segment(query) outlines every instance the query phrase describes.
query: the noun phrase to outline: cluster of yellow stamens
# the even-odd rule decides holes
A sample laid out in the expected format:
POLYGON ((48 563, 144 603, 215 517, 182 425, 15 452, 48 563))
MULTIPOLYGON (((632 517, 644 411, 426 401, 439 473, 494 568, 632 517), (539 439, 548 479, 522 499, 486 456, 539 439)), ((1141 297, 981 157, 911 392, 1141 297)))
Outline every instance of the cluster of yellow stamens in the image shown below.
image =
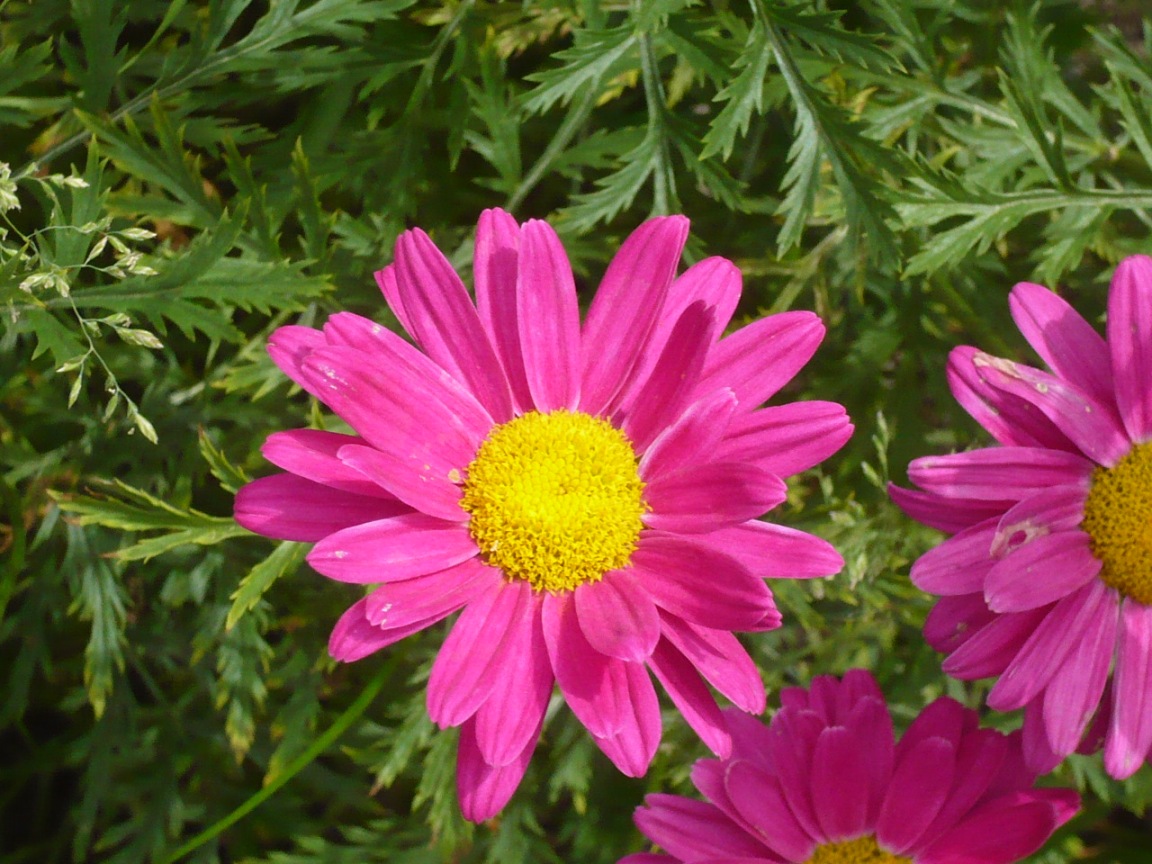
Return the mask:
POLYGON ((830 843, 819 846, 805 864, 912 864, 912 859, 893 854, 881 849, 871 834, 850 840, 830 843))
POLYGON ((598 581, 606 572, 626 566, 637 543, 646 506, 635 453, 626 435, 605 420, 578 412, 561 410, 545 414, 531 412, 494 428, 467 469, 461 506, 471 514, 469 529, 487 563, 500 568, 509 578, 527 580, 535 589, 556 592, 572 590, 582 584, 598 581))
POLYGON ((1152 441, 1133 446, 1131 451, 1112 468, 1097 468, 1093 474, 1091 487, 1087 498, 1082 529, 1090 536, 1092 553, 1103 563, 1100 578, 1123 595, 1145 605, 1152 605, 1152 441))

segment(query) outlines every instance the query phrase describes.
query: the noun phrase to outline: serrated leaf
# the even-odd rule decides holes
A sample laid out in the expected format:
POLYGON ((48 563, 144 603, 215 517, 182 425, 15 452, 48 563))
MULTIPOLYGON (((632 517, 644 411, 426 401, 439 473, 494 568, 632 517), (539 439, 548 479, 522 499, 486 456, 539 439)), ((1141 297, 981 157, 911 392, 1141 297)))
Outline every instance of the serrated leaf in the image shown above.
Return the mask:
POLYGON ((747 133, 752 116, 763 112, 764 82, 773 53, 763 22, 756 20, 743 49, 734 67, 740 70, 734 79, 716 95, 716 100, 727 102, 711 123, 709 130, 703 139, 705 146, 700 155, 704 159, 719 152, 726 161, 731 154, 737 138, 747 133))
POLYGON ((232 601, 225 623, 225 628, 230 629, 246 614, 253 609, 270 587, 281 577, 295 572, 303 561, 307 548, 306 544, 289 541, 285 541, 280 543, 269 556, 250 570, 230 597, 232 601))
POLYGON ((863 233, 870 239, 869 252, 874 261, 889 260, 895 257, 895 240, 888 220, 896 215, 890 205, 879 196, 879 183, 862 169, 861 164, 871 164, 872 169, 889 165, 897 157, 863 136, 858 127, 845 117, 843 110, 824 101, 805 78, 784 37, 764 3, 758 0, 756 7, 763 17, 765 30, 771 43, 777 64, 787 84, 796 112, 796 135, 789 153, 789 167, 782 182, 785 195, 777 212, 786 217, 777 243, 780 254, 799 243, 803 229, 812 212, 820 182, 820 170, 823 160, 827 159, 844 203, 845 216, 849 226, 849 241, 856 242, 863 233))
POLYGON ((85 651, 84 681, 89 701, 97 718, 102 715, 118 674, 124 667, 124 629, 127 618, 127 596, 112 565, 96 553, 80 526, 69 526, 67 530, 67 551, 64 562, 73 585, 74 599, 70 612, 78 613, 81 619, 92 623, 85 651))
POLYGON ((661 155, 659 143, 650 126, 648 132, 636 148, 621 157, 622 168, 596 181, 597 190, 591 193, 574 196, 574 204, 562 212, 566 218, 570 219, 573 230, 580 231, 587 230, 602 221, 610 221, 622 210, 630 206, 639 192, 661 164, 661 155))
POLYGON ((58 365, 67 363, 78 356, 86 356, 86 347, 77 337, 77 333, 65 325, 49 310, 33 306, 29 306, 21 310, 14 327, 22 332, 31 332, 37 340, 32 357, 38 357, 46 351, 50 354, 54 363, 58 365))
POLYGON ((118 284, 75 293, 74 298, 78 308, 96 308, 122 311, 135 318, 145 316, 160 328, 168 320, 191 338, 198 331, 215 340, 240 341, 243 336, 224 313, 235 308, 270 313, 275 310, 298 310, 330 289, 330 283, 324 278, 305 275, 303 265, 226 257, 238 240, 243 224, 245 209, 242 205, 234 215, 225 215, 213 229, 199 236, 181 256, 157 262, 159 275, 129 278, 118 284))
POLYGON ((839 24, 843 13, 812 10, 808 3, 763 2, 759 0, 756 5, 763 13, 791 36, 802 40, 820 52, 874 71, 888 71, 898 65, 893 56, 872 37, 846 30, 839 24))
POLYGON ((123 561, 146 560, 185 545, 214 545, 232 537, 249 533, 230 518, 210 516, 193 509, 182 510, 146 492, 119 481, 102 484, 120 497, 66 496, 52 494, 61 510, 74 516, 78 525, 99 525, 124 531, 161 530, 167 533, 134 543, 118 550, 113 556, 123 561))
POLYGON ((83 92, 82 105, 87 112, 99 112, 107 109, 111 92, 119 73, 119 64, 127 48, 116 51, 118 39, 128 20, 127 8, 98 0, 72 0, 71 8, 84 53, 84 63, 74 70, 78 75, 79 83, 83 92))
POLYGON ((230 493, 235 494, 238 489, 251 480, 243 470, 232 463, 223 452, 217 447, 204 429, 199 429, 198 434, 198 443, 201 454, 207 463, 212 474, 220 482, 222 487, 230 493))
POLYGON ((565 101, 590 88, 596 88, 605 78, 618 72, 623 64, 634 68, 639 62, 631 56, 638 46, 636 31, 629 23, 615 28, 605 30, 581 29, 574 32, 574 43, 571 48, 555 53, 555 58, 565 63, 561 67, 531 74, 527 78, 539 85, 527 95, 523 107, 530 113, 544 113, 558 101, 565 101))
POLYGON ((254 742, 256 733, 256 718, 261 711, 267 694, 267 688, 264 679, 273 650, 264 638, 262 631, 266 623, 260 614, 243 616, 234 627, 224 630, 220 636, 216 654, 216 703, 218 708, 226 708, 225 730, 235 758, 240 761, 254 742))

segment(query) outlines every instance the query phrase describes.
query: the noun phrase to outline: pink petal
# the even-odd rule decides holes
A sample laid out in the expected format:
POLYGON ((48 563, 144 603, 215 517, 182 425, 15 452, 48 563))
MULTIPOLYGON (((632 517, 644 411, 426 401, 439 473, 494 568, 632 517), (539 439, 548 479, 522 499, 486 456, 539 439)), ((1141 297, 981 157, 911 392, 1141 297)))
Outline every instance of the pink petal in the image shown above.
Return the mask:
POLYGON ((250 482, 238 490, 234 504, 234 518, 244 528, 267 537, 304 542, 315 542, 350 527, 411 512, 407 506, 391 498, 361 496, 310 481, 292 474, 277 474, 250 482))
MULTIPOLYGON (((790 809, 800 825, 813 839, 822 839, 826 836, 818 818, 811 790, 813 779, 812 765, 815 744, 827 725, 814 712, 782 709, 774 716, 769 732, 768 761, 779 780, 790 809)), ((738 740, 734 734, 734 748, 739 752, 738 740)))
POLYGON ((952 741, 937 737, 920 740, 911 748, 902 748, 876 826, 876 836, 885 849, 901 855, 913 848, 936 817, 947 798, 956 774, 956 748, 952 741))
POLYGON ((579 625, 575 603, 571 595, 544 593, 542 619, 545 641, 557 682, 567 703, 581 723, 596 737, 608 737, 619 731, 627 722, 625 715, 629 711, 625 662, 600 653, 589 644, 579 625))
POLYGON ((990 622, 976 631, 950 654, 943 664, 944 673, 961 680, 973 680, 1001 675, 1048 613, 1049 609, 1034 609, 1024 612, 995 615, 990 622))
POLYGON ((386 373, 379 364, 384 358, 348 348, 341 347, 316 350, 304 362, 303 374, 318 390, 322 399, 374 447, 391 452, 445 476, 451 471, 461 471, 472 461, 480 444, 492 427, 492 422, 478 405, 459 398, 445 383, 389 362, 386 373))
POLYGON ((731 319, 739 300, 742 279, 739 269, 731 262, 721 257, 711 257, 694 264, 673 282, 668 291, 661 313, 654 323, 644 355, 632 378, 627 394, 621 399, 622 405, 631 403, 655 367, 658 357, 670 340, 673 329, 686 309, 700 300, 713 312, 709 325, 709 346, 721 334, 731 319))
POLYGON ((352 348, 374 358, 370 368, 386 370, 386 376, 411 377, 421 380, 423 386, 460 416, 457 421, 470 425, 484 436, 492 427, 492 418, 468 388, 447 373, 433 360, 392 331, 364 317, 346 312, 333 314, 324 325, 324 331, 332 347, 352 348))
POLYGON ((373 626, 390 629, 433 618, 438 620, 456 611, 483 593, 498 590, 503 580, 500 570, 485 565, 478 556, 435 573, 385 584, 373 591, 366 599, 366 617, 373 626))
POLYGON ((831 726, 822 731, 816 742, 812 757, 811 796, 816 815, 825 837, 834 841, 859 836, 867 827, 868 802, 872 791, 869 786, 870 773, 859 747, 847 729, 841 726, 831 726))
POLYGON ((580 585, 573 593, 576 612, 581 629, 591 646, 600 653, 623 660, 643 662, 652 654, 660 635, 660 617, 652 600, 629 569, 608 572, 599 582, 580 585))
POLYGON ((730 799, 729 794, 725 787, 725 776, 727 771, 734 763, 732 759, 701 758, 692 765, 690 774, 693 784, 706 800, 715 806, 729 819, 742 830, 753 837, 760 835, 760 829, 742 816, 730 799))
POLYGON ((1090 540, 1085 533, 1076 530, 1042 536, 1020 547, 996 563, 988 573, 984 589, 985 600, 994 612, 1019 612, 1053 603, 1084 586, 1098 574, 1102 565, 1090 550, 1090 540))
POLYGON ((1044 535, 1076 528, 1083 520, 1087 490, 1082 483, 1070 486, 1058 486, 1040 491, 1024 499, 1004 513, 997 526, 991 549, 993 556, 1000 557, 1024 544, 1044 535))
POLYGON ((1112 375, 1107 344, 1091 325, 1064 300, 1045 287, 1031 283, 1019 283, 1013 288, 1009 298, 1009 305, 1016 324, 1031 346, 1055 374, 1077 387, 1102 404, 1110 404, 1113 399, 1112 375))
POLYGON ((555 231, 544 221, 530 220, 522 226, 518 276, 516 291, 520 350, 528 386, 535 408, 542 412, 575 408, 579 398, 580 324, 575 284, 567 255, 555 231))
POLYGON ((1125 428, 1133 441, 1141 442, 1152 438, 1152 389, 1148 386, 1152 378, 1152 259, 1142 254, 1127 258, 1119 264, 1113 276, 1108 305, 1107 331, 1116 399, 1125 428))
MULTIPOLYGON (((963 736, 956 754, 954 780, 946 800, 930 826, 920 835, 919 842, 921 846, 928 845, 943 833, 949 830, 983 798, 1004 764, 1010 746, 1008 737, 994 730, 978 729, 963 736)), ((1021 785, 1031 785, 1032 777, 1020 778, 1027 781, 1021 785)), ((1014 749, 1020 749, 1013 740, 1014 749)))
POLYGON ((314 387, 301 374, 303 360, 313 351, 326 346, 327 342, 322 333, 313 328, 296 325, 286 325, 275 330, 269 337, 266 350, 273 361, 291 380, 312 396, 319 396, 314 387))
POLYGON ((477 228, 474 247, 474 280, 478 315, 501 361, 511 388, 515 405, 522 413, 532 409, 533 403, 525 374, 521 351, 517 306, 517 290, 519 263, 520 227, 511 215, 501 209, 488 209, 481 214, 477 228))
POLYGON ((639 463, 639 473, 646 482, 691 464, 715 452, 725 434, 736 407, 736 396, 729 390, 719 390, 693 403, 657 436, 643 454, 639 463))
POLYGON ((632 559, 632 568, 640 583, 659 607, 692 623, 720 630, 739 630, 755 626, 766 615, 775 609, 770 592, 762 580, 756 578, 733 558, 681 537, 651 533, 644 535, 632 559))
POLYGON ((396 240, 395 255, 396 272, 404 308, 411 325, 410 332, 430 358, 467 386, 498 423, 512 418, 511 396, 506 377, 465 288, 449 262, 426 234, 418 228, 406 231, 396 240))
POLYGON ((1106 739, 1104 761, 1108 773, 1119 780, 1129 777, 1143 764, 1152 748, 1152 608, 1126 598, 1121 605, 1118 651, 1113 686, 1113 709, 1106 739))
POLYGON ((745 464, 726 462, 709 462, 683 468, 675 472, 663 475, 650 482, 645 491, 645 498, 652 510, 643 517, 645 524, 652 529, 682 533, 704 533, 758 517, 787 499, 787 488, 782 480, 760 469, 745 464))
MULTIPOLYGON (((1032 777, 1050 773, 1062 762, 1067 754, 1057 754, 1050 744, 1045 726, 1043 706, 1044 699, 1040 697, 1028 703, 1024 709, 1024 720, 1021 732, 1021 751, 1024 765, 1032 777)), ((1011 786, 1014 789, 1019 788, 1019 784, 1011 786)))
POLYGON ((427 706, 430 719, 443 729, 459 725, 472 716, 485 701, 492 696, 495 671, 508 661, 515 626, 530 615, 533 604, 530 586, 525 582, 502 582, 496 589, 481 594, 466 606, 443 643, 433 664, 427 687, 427 706))
POLYGON ((902 762, 906 755, 918 742, 934 738, 939 738, 953 742, 960 740, 966 729, 976 725, 977 719, 975 714, 955 700, 949 697, 940 697, 933 702, 914 719, 900 740, 896 754, 897 763, 902 762))
POLYGON ((511 765, 525 748, 532 746, 538 735, 553 689, 554 677, 546 649, 540 617, 542 599, 526 581, 509 585, 508 590, 517 590, 528 598, 517 606, 517 614, 511 620, 508 633, 504 637, 503 662, 491 666, 484 686, 492 692, 475 713, 475 730, 476 741, 485 762, 493 766, 511 765))
POLYGON ((740 709, 758 715, 765 710, 766 696, 759 669, 737 638, 729 632, 696 626, 673 615, 663 614, 661 618, 663 634, 711 685, 740 709))
POLYGON ((622 402, 621 409, 624 414, 622 428, 632 441, 637 450, 643 452, 663 430, 684 409, 700 375, 711 339, 712 312, 701 301, 689 307, 679 319, 651 374, 632 400, 622 402))
MULTIPOLYGON (((867 785, 870 793, 867 810, 867 821, 870 826, 875 824, 886 793, 890 785, 894 761, 894 736, 892 718, 877 686, 876 694, 859 699, 847 714, 844 725, 858 745, 868 771, 869 779, 867 785)), ((850 670, 850 674, 863 670, 850 670)))
POLYGON ((948 596, 982 592, 987 574, 997 561, 989 554, 995 528, 986 521, 964 530, 925 553, 911 566, 910 577, 914 585, 924 591, 934 595, 948 596))
POLYGON ((993 501, 1016 501, 1049 487, 1079 484, 1088 486, 1094 465, 1079 455, 1056 450, 1018 447, 995 447, 940 456, 917 458, 909 466, 909 478, 918 486, 928 492, 951 498, 963 498, 993 501))
POLYGON ((1130 443, 1113 409, 1108 405, 1100 403, 1065 381, 1030 367, 982 353, 977 353, 972 361, 991 386, 1034 407, 1054 424, 1090 459, 1105 466, 1112 466, 1130 449, 1130 443))
POLYGON ((1116 648, 1118 621, 1115 592, 1096 582, 1096 592, 1109 596, 1097 616, 1089 620, 1084 628, 1078 632, 1069 652, 1047 685, 1044 695, 1044 713, 1047 736, 1054 752, 1063 756, 1074 752, 1100 702, 1116 648))
POLYGON ((736 418, 714 458, 719 461, 748 462, 780 477, 787 477, 813 467, 839 450, 850 438, 854 428, 842 406, 836 403, 812 401, 765 408, 736 418))
POLYGON ((646 669, 642 664, 613 660, 609 662, 616 665, 617 695, 623 709, 621 727, 606 737, 593 736, 593 741, 621 772, 630 777, 641 777, 646 773, 661 739, 661 719, 658 699, 646 669))
POLYGON ((966 864, 1011 864, 1027 857, 1040 848, 1060 824, 1063 810, 1044 800, 1034 800, 1025 792, 1014 796, 997 799, 977 809, 915 857, 917 864, 955 864, 962 861, 966 864))
POLYGON ((719 857, 742 858, 768 858, 768 850, 759 842, 745 833, 713 806, 704 802, 666 794, 651 794, 645 797, 645 806, 637 809, 634 817, 637 827, 653 842, 680 861, 695 861, 719 857))
POLYGON ((1096 617, 1105 613, 1108 603, 1103 591, 1096 590, 1097 586, 1104 588, 1103 583, 1091 583, 1056 603, 1009 665, 987 697, 989 706, 998 711, 1016 710, 1031 701, 1046 686, 1065 660, 1073 646, 1096 617))
POLYGON ((933 493, 903 488, 890 483, 888 489, 890 497, 908 516, 928 526, 947 533, 954 534, 989 519, 998 519, 1008 507, 1008 502, 991 502, 983 500, 947 498, 933 493))
POLYGON ((364 316, 345 311, 333 314, 323 325, 323 331, 328 347, 350 348, 370 354, 380 351, 390 354, 406 352, 412 356, 407 365, 419 363, 436 378, 443 373, 432 361, 390 329, 364 316))
POLYGON ((755 575, 761 578, 809 578, 831 576, 843 569, 843 559, 828 541, 796 529, 772 523, 753 520, 697 536, 697 540, 737 559, 755 575))
POLYGON ((786 861, 808 861, 817 844, 799 824, 791 812, 778 780, 747 761, 738 760, 729 764, 724 777, 725 788, 728 798, 743 820, 757 828, 759 839, 786 861))
POLYGON ((436 623, 435 618, 414 622, 404 627, 385 629, 371 625, 366 618, 366 597, 351 606, 338 620, 330 636, 328 650, 331 657, 339 662, 354 662, 436 623))
POLYGON ((339 449, 348 444, 364 444, 363 438, 315 429, 300 429, 273 433, 267 438, 260 451, 269 462, 291 473, 324 485, 356 494, 384 498, 393 498, 390 493, 355 470, 344 465, 337 456, 339 449))
POLYGON ((1044 447, 1057 450, 1076 451, 1075 445, 1046 417, 1032 405, 991 386, 987 379, 986 367, 975 364, 975 357, 984 353, 970 346, 959 346, 950 352, 946 373, 950 388, 959 404, 1000 443, 1007 446, 1044 447))
POLYGON ((689 660, 666 640, 661 640, 648 662, 648 666, 669 695, 682 716, 710 750, 722 758, 727 758, 731 751, 731 739, 722 715, 711 693, 689 660))
POLYGON ((408 513, 347 528, 322 539, 306 557, 310 565, 324 575, 339 581, 366 584, 404 580, 446 569, 478 555, 478 550, 466 528, 419 513, 408 513))
POLYGON ((606 415, 616 396, 627 384, 642 359, 647 342, 661 311, 688 233, 688 220, 679 216, 654 218, 639 226, 624 242, 612 260, 590 306, 582 333, 582 381, 580 410, 593 415, 606 415))
POLYGON ((413 331, 411 320, 404 307, 397 276, 395 264, 391 264, 381 270, 374 273, 375 280, 383 295, 388 306, 406 332, 412 335, 413 331))
POLYGON ((458 795, 462 814, 470 821, 477 823, 491 819, 505 806, 520 783, 529 763, 539 737, 541 724, 530 737, 529 744, 510 762, 497 768, 485 763, 476 740, 475 721, 469 720, 464 723, 461 729, 458 749, 456 778, 458 795))
MULTIPOLYGON (((1109 679, 1106 685, 1098 707, 1085 733, 1077 747, 1076 752, 1082 755, 1091 755, 1101 750, 1105 745, 1108 730, 1112 723, 1114 686, 1116 680, 1114 667, 1114 674, 1109 679)), ((1115 662, 1118 669, 1120 661, 1118 656, 1115 662)), ((1123 628, 1123 619, 1119 624, 1123 628)), ((1118 641, 1117 651, 1121 647, 1118 641)), ((1107 758, 1105 764, 1107 768, 1107 758)))
POLYGON ((934 650, 944 653, 955 651, 998 616, 988 610, 981 594, 972 594, 952 597, 944 597, 939 600, 927 616, 924 627, 924 638, 934 650))
POLYGON ((720 388, 730 388, 735 392, 742 408, 753 409, 765 402, 791 380, 812 357, 824 336, 825 327, 817 316, 804 310, 768 316, 740 329, 719 342, 709 356, 699 388, 701 394, 720 388))
POLYGON ((435 474, 421 466, 392 452, 382 451, 372 447, 359 445, 347 445, 340 450, 339 457, 343 463, 370 479, 416 510, 447 521, 463 523, 468 521, 468 513, 461 508, 462 489, 446 475, 435 474))

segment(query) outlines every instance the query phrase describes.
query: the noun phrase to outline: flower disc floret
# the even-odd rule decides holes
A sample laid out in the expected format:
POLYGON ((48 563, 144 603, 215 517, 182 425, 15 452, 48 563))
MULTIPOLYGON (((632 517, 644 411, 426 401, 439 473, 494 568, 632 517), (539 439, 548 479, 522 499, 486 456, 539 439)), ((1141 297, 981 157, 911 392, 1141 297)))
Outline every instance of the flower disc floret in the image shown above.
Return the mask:
POLYGON ((867 835, 850 840, 824 844, 818 847, 806 864, 912 864, 912 859, 890 853, 880 848, 874 836, 867 835))
POLYGON ((1123 595, 1145 605, 1152 605, 1152 441, 1136 445, 1121 461, 1111 468, 1098 467, 1093 473, 1091 488, 1086 501, 1083 529, 1090 537, 1092 553, 1103 563, 1099 578, 1123 595))
POLYGON ((609 571, 625 567, 637 546, 645 507, 637 457, 627 437, 606 420, 583 413, 560 410, 550 413, 530 412, 494 428, 467 469, 461 506, 471 514, 469 529, 487 563, 501 569, 508 578, 528 581, 537 591, 568 592, 583 584, 598 581, 609 571))

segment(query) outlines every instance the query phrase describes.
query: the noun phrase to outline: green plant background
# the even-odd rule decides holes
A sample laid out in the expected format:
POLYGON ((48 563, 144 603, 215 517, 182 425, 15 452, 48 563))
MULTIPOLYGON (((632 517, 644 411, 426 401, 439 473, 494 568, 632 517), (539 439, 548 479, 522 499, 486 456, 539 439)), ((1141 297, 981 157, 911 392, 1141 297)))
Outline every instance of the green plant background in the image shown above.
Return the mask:
MULTIPOLYGON (((270 431, 334 422, 272 366, 263 348, 271 329, 349 308, 395 327, 372 280, 405 226, 421 225, 467 274, 474 221, 490 205, 550 220, 566 241, 585 304, 618 242, 650 213, 685 212, 693 221, 687 259, 724 254, 744 270, 743 320, 790 308, 817 310, 829 327, 823 348, 785 395, 843 402, 858 427, 852 443, 818 470, 796 479, 773 519, 829 537, 848 561, 834 580, 773 584, 786 625, 747 640, 771 691, 860 665, 876 672, 900 727, 941 692, 978 707, 986 685, 946 681, 919 631, 931 601, 908 584, 908 565, 940 537, 902 517, 883 492, 912 458, 985 441, 944 387, 945 355, 957 343, 1032 361, 1007 314, 1006 292, 1021 279, 1057 286, 1092 320, 1100 321, 1110 269, 1125 254, 1152 251, 1152 39, 1138 0, 991 2, 984 0, 525 2, 373 0, 0 0, 0 475, 0 864, 60 862, 608 862, 645 847, 630 818, 646 791, 689 791, 688 769, 704 748, 669 709, 663 744, 646 779, 621 778, 564 708, 554 711, 522 787, 499 819, 475 828, 460 820, 453 790, 455 735, 432 730, 422 691, 443 625, 353 665, 335 665, 325 654, 328 629, 355 594, 304 566, 302 545, 255 538, 231 522, 233 490, 269 470, 257 450, 270 431)), ((1073 757, 1048 781, 1081 788, 1086 808, 1034 861, 1146 862, 1152 845, 1152 768, 1119 785, 1103 775, 1098 757, 1073 757)), ((1020 718, 992 714, 987 722, 1010 729, 1020 718)))

